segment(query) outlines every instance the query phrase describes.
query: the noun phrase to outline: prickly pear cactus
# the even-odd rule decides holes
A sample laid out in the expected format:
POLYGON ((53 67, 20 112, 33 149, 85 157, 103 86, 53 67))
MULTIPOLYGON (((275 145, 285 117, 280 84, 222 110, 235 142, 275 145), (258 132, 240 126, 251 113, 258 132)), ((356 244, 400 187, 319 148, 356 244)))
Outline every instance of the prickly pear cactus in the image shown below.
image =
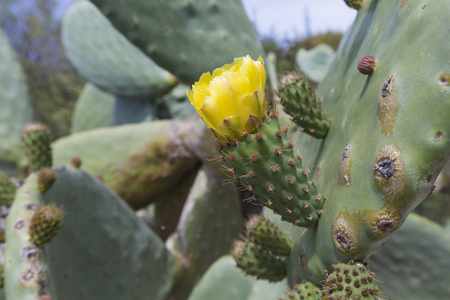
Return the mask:
MULTIPOLYGON (((450 131, 450 123, 446 112, 450 111, 450 93, 446 79, 449 44, 443 7, 450 8, 450 1, 437 4, 418 1, 374 1, 366 0, 361 8, 353 26, 344 37, 330 71, 321 83, 317 92, 333 122, 325 141, 311 141, 304 135, 297 139, 296 147, 303 150, 305 165, 315 166, 314 172, 318 177, 318 186, 327 196, 318 230, 308 230, 295 244, 288 273, 317 282, 324 279, 323 270, 330 268, 331 264, 350 259, 365 260, 378 250, 386 239, 398 229, 412 209, 430 193, 434 182, 441 169, 449 158, 450 150, 448 135, 450 131), (357 69, 359 60, 366 55, 372 55, 378 62, 374 72, 368 76, 361 74, 357 69), (430 43, 427 39, 431 36, 444 43, 430 43), (298 264, 299 253, 304 259, 298 264), (427 35, 417 34, 425 30, 427 35)), ((295 276, 290 275, 292 282, 295 276)))
POLYGON ((239 0, 218 1, 214 0, 186 1, 182 0, 168 1, 150 1, 132 0, 124 2, 114 2, 102 0, 92 0, 119 31, 123 33, 126 37, 159 65, 171 72, 182 81, 189 84, 197 80, 202 73, 224 64, 236 57, 249 54, 254 57, 264 54, 260 44, 256 33, 239 0))

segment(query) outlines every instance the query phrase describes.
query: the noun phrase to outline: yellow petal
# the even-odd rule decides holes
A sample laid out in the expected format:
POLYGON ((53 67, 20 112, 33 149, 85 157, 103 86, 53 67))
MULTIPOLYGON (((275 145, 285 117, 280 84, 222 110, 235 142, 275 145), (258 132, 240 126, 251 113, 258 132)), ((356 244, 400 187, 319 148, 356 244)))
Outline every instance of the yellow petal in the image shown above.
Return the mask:
POLYGON ((233 90, 232 86, 226 78, 221 76, 222 77, 215 77, 210 85, 210 92, 211 97, 215 99, 215 106, 220 108, 224 117, 228 117, 229 116, 238 114, 239 109, 238 109, 235 96, 233 90))
POLYGON ((257 69, 258 69, 260 84, 261 85, 263 90, 264 90, 266 81, 266 74, 263 61, 262 61, 261 57, 260 57, 256 63, 257 69), (259 60, 260 58, 261 60, 260 62, 259 60))
POLYGON ((260 103, 258 97, 254 92, 253 94, 249 94, 244 96, 243 97, 240 103, 240 104, 242 108, 248 115, 252 115, 261 119, 261 108, 260 103))
POLYGON ((260 86, 260 78, 258 69, 254 61, 248 56, 243 59, 243 62, 240 71, 241 74, 247 77, 250 81, 252 89, 252 92, 256 91, 257 87, 260 86))
POLYGON ((242 74, 235 72, 231 72, 227 71, 229 72, 224 72, 223 75, 228 81, 233 89, 236 98, 240 98, 244 95, 252 93, 252 87, 250 81, 247 77, 242 74))
POLYGON ((201 109, 202 115, 201 115, 208 127, 218 131, 218 124, 222 122, 224 118, 221 108, 218 104, 217 106, 216 100, 212 97, 208 96, 206 98, 205 96, 201 109))

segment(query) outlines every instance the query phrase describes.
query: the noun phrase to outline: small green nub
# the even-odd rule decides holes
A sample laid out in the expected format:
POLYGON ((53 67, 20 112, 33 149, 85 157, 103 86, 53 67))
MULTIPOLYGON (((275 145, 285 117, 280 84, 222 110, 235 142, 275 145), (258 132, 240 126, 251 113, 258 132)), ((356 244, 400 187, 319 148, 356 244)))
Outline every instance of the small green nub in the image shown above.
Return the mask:
POLYGON ((60 209, 53 205, 46 205, 39 208, 33 215, 30 222, 29 229, 30 243, 31 243, 40 248, 51 241, 54 236, 56 235, 62 224, 63 218, 63 213, 60 209))
POLYGON ((262 246, 249 241, 237 241, 234 246, 232 251, 232 255, 234 258, 238 267, 244 271, 248 275, 255 276, 259 279, 265 279, 271 281, 280 281, 286 277, 286 257, 281 256, 277 256, 270 252, 265 250, 262 246))
POLYGON ((260 215, 253 215, 248 221, 246 226, 247 230, 247 238, 251 241, 262 246, 266 251, 270 251, 275 255, 284 256, 288 256, 291 250, 292 245, 292 241, 274 224, 269 220, 260 215))
POLYGON ((375 274, 368 269, 364 264, 351 261, 347 263, 341 263, 337 265, 333 265, 333 272, 328 277, 323 292, 324 296, 322 299, 326 300, 329 299, 339 299, 343 298, 348 299, 380 299, 382 295, 379 287, 375 283, 375 274))
POLYGON ((28 124, 23 130, 21 137, 24 152, 28 159, 31 172, 36 172, 43 168, 52 166, 51 135, 49 129, 45 125, 37 123, 28 124))
POLYGON ((313 300, 322 299, 320 289, 315 286, 312 282, 306 281, 305 280, 301 283, 295 285, 290 291, 286 292, 286 294, 288 298, 280 299, 281 300, 313 300))
POLYGON ((331 121, 323 110, 323 104, 316 96, 315 91, 311 83, 303 76, 297 73, 291 73, 286 75, 280 80, 279 87, 279 94, 283 106, 286 112, 292 117, 294 122, 299 126, 304 128, 304 132, 317 138, 323 138, 327 135, 331 121))
POLYGON ((12 204, 14 200, 16 189, 14 185, 6 174, 0 172, 0 205, 10 207, 12 204))
POLYGON ((363 0, 344 0, 346 4, 350 7, 355 9, 358 10, 361 8, 362 4, 365 1, 363 0))
POLYGON ((43 168, 38 172, 37 179, 37 188, 39 192, 44 193, 50 189, 56 179, 56 172, 51 169, 52 168, 43 168))

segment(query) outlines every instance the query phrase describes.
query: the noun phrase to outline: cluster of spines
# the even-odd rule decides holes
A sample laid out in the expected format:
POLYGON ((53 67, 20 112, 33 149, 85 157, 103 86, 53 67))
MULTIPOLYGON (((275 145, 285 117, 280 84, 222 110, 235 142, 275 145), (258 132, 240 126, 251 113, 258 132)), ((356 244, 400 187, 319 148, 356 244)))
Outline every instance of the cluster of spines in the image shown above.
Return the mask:
POLYGON ((44 205, 36 210, 33 215, 30 221, 29 228, 29 239, 31 243, 40 248, 51 241, 61 227, 63 219, 63 213, 60 209, 53 205, 44 205))
POLYGON ((7 175, 0 172, 0 205, 3 206, 10 207, 12 204, 14 200, 16 189, 14 185, 11 181, 7 175))
POLYGON ((294 123, 303 128, 306 133, 317 138, 324 138, 327 134, 330 127, 331 119, 328 118, 326 112, 323 111, 323 104, 317 97, 314 88, 311 83, 309 83, 306 77, 296 73, 291 73, 286 75, 280 80, 279 87, 279 93, 283 107, 287 113, 291 116, 294 123))
POLYGON ((327 278, 325 287, 323 291, 323 300, 334 299, 379 299, 381 296, 381 292, 379 288, 375 283, 375 274, 368 269, 368 267, 361 263, 357 263, 354 261, 350 261, 347 263, 343 263, 332 266, 334 270, 327 278))
POLYGON ((281 127, 276 113, 271 115, 259 129, 257 133, 245 135, 245 139, 235 146, 223 147, 221 151, 224 161, 227 165, 226 170, 245 188, 251 191, 254 196, 248 200, 257 200, 281 216, 283 220, 290 222, 295 225, 305 227, 315 227, 322 212, 322 208, 326 197, 318 193, 316 181, 308 181, 309 169, 303 169, 301 155, 295 155, 293 149, 294 143, 286 140, 287 131, 288 127, 281 127))
POLYGON ((45 125, 38 123, 33 123, 28 125, 23 129, 21 137, 24 152, 28 159, 29 165, 31 172, 36 172, 43 168, 52 166, 51 135, 49 129, 45 125))
POLYGON ((303 281, 302 283, 298 284, 295 285, 290 291, 286 292, 287 298, 283 299, 279 299, 282 300, 314 300, 321 299, 321 293, 319 288, 317 287, 312 283, 308 281, 303 281))
POLYGON ((44 193, 49 190, 55 181, 56 179, 56 172, 50 168, 43 168, 38 172, 37 177, 37 188, 39 192, 44 193))
POLYGON ((247 223, 246 230, 246 237, 245 241, 237 241, 233 247, 232 254, 236 262, 238 267, 242 269, 246 274, 255 276, 259 279, 265 279, 271 281, 281 281, 286 275, 286 260, 290 254, 292 243, 290 239, 275 225, 270 221, 261 216, 252 216, 247 223))

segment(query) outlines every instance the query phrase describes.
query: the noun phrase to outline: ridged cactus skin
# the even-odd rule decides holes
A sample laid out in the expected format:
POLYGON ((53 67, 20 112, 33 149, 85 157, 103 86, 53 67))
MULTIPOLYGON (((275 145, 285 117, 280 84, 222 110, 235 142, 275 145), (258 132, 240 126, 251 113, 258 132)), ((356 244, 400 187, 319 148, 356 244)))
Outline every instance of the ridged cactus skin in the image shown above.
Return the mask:
POLYGON ((52 242, 44 246, 44 255, 48 263, 51 289, 55 299, 76 299, 91 298, 100 300, 105 299, 148 299, 150 294, 153 299, 164 299, 171 287, 176 273, 175 257, 165 249, 164 243, 137 218, 134 213, 119 197, 100 182, 80 170, 65 168, 56 168, 57 179, 51 189, 44 194, 43 199, 44 204, 60 207, 65 213, 63 225, 52 242))
POLYGON ((213 0, 187 1, 182 0, 166 1, 151 1, 131 0, 124 2, 114 2, 102 0, 93 1, 119 31, 123 33, 126 37, 159 65, 171 72, 184 83, 190 84, 199 78, 202 73, 233 60, 233 58, 246 55, 257 57, 264 54, 254 28, 247 16, 240 0, 217 1, 213 0))
POLYGON ((161 96, 170 91, 177 83, 175 77, 167 71, 161 68, 127 40, 121 33, 117 31, 99 10, 89 1, 83 1, 74 2, 66 12, 62 24, 62 40, 66 55, 79 72, 83 76, 98 87, 112 94, 130 99, 144 97, 153 98, 161 96))
POLYGON ((10 209, 5 228, 7 241, 4 256, 4 273, 5 291, 6 299, 40 300, 40 296, 48 294, 48 282, 45 276, 47 270, 47 266, 42 254, 42 251, 32 244, 30 240, 29 228, 30 220, 38 208, 42 203, 43 199, 41 194, 37 188, 37 174, 33 174, 26 179, 24 184, 17 191, 14 202, 10 209))
POLYGON ((7 162, 11 164, 17 164, 22 160, 23 156, 21 148, 20 134, 25 125, 33 121, 33 110, 28 92, 25 75, 21 65, 12 48, 5 33, 0 29, 0 108, 0 121, 0 141, 0 168, 3 163, 7 162))
MULTIPOLYGON (((303 150, 305 165, 315 165, 314 173, 318 174, 318 187, 327 197, 317 231, 309 230, 295 243, 291 258, 291 274, 316 282, 326 279, 323 272, 334 263, 351 259, 366 260, 399 228, 409 214, 432 190, 433 183, 450 156, 449 133, 450 90, 441 78, 445 77, 450 46, 446 26, 446 12, 450 7, 450 1, 442 1, 439 5, 412 0, 406 1, 374 1, 366 0, 361 8, 353 26, 344 37, 329 72, 319 86, 317 93, 333 121, 325 141, 312 141, 303 135, 296 140, 296 147, 303 150), (356 68, 360 59, 365 55, 372 55, 377 61, 377 67, 370 76, 361 75, 356 68), (301 267, 298 262, 299 253, 304 259, 301 267), (437 43, 427 41, 432 36, 437 43), (426 35, 417 34, 426 31, 426 35)), ((294 282, 294 276, 290 275, 290 281, 294 282)))

